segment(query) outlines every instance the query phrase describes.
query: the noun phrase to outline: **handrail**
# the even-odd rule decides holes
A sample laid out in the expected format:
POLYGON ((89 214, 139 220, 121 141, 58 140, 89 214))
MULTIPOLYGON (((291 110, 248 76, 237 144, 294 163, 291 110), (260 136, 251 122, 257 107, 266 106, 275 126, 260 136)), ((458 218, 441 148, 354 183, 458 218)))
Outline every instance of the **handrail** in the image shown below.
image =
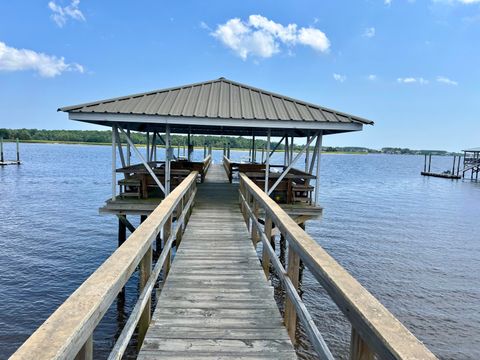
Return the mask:
POLYGON ((114 349, 121 349, 114 358, 120 358, 125 348, 124 341, 130 338, 136 325, 145 318, 147 325, 150 320, 150 298, 152 289, 160 271, 164 266, 167 273, 170 267, 171 247, 174 239, 177 239, 177 246, 192 206, 196 190, 197 171, 192 171, 157 207, 150 215, 108 259, 28 338, 12 356, 11 359, 31 359, 34 353, 36 359, 72 359, 76 357, 91 358, 93 331, 136 269, 140 264, 141 294, 119 339, 122 343, 114 349), (152 245, 163 227, 164 233, 164 248, 151 275, 152 245), (177 215, 176 235, 173 234, 172 220, 175 210, 177 215))
POLYGON ((210 153, 208 156, 204 158, 203 163, 203 168, 201 176, 202 178, 202 184, 206 176, 212 161, 212 157, 210 153))
POLYGON ((373 359, 375 355, 382 359, 437 359, 411 332, 317 243, 274 201, 245 175, 240 173, 240 201, 241 209, 248 226, 252 228, 252 239, 254 243, 258 239, 262 241, 264 250, 263 256, 265 272, 268 272, 270 261, 286 290, 285 321, 290 335, 294 341, 297 315, 302 322, 316 351, 322 359, 330 359, 331 354, 323 345, 324 343, 305 306, 297 295, 298 277, 298 266, 301 260, 352 324, 350 359, 373 359), (272 223, 276 226, 289 243, 288 260, 288 268, 285 272, 270 243, 272 223), (260 207, 265 211, 265 226, 261 227, 258 217, 260 207))

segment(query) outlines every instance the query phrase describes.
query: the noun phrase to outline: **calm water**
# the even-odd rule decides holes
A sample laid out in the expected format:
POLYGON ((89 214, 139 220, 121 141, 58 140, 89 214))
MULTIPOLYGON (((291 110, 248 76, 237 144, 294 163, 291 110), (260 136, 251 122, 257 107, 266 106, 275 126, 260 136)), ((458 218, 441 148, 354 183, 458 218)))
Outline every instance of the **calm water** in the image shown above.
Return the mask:
MULTIPOLYGON (((480 359, 480 237, 478 230, 480 215, 480 184, 421 177, 419 173, 423 165, 423 157, 371 155, 363 156, 326 156, 322 157, 321 201, 325 209, 323 220, 307 222, 307 231, 338 261, 347 269, 439 357, 445 359, 480 359)), ((110 147, 97 146, 24 144, 21 148, 24 165, 0 168, 0 359, 6 358, 113 252, 117 242, 115 217, 98 215, 98 208, 110 194, 110 147)), ((350 326, 308 273, 304 272, 303 297, 326 339, 337 356, 345 358, 350 326)), ((135 278, 128 283, 126 307, 119 312, 114 304, 95 333, 95 358, 105 358, 122 321, 132 306, 137 282, 135 278)), ((451 167, 451 158, 434 158, 433 168, 445 170, 451 167)), ((301 357, 312 358, 308 344, 300 340, 301 357)), ((7 158, 14 158, 14 144, 6 144, 7 158)), ((221 152, 214 152, 214 161, 220 161, 221 152)), ((197 159, 202 158, 203 150, 195 154, 197 159)), ((240 158, 243 153, 232 153, 232 157, 240 158)))

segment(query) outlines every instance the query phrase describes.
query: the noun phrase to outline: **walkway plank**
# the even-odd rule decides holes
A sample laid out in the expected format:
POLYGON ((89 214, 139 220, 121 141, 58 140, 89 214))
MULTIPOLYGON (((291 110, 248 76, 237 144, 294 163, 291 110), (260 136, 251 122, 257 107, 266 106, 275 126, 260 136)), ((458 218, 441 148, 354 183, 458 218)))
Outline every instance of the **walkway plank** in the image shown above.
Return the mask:
POLYGON ((198 186, 196 204, 166 282, 163 288, 138 358, 142 360, 167 359, 296 359, 294 348, 289 338, 273 296, 273 289, 267 282, 238 206, 238 187, 229 183, 221 165, 212 165, 204 183, 198 186))

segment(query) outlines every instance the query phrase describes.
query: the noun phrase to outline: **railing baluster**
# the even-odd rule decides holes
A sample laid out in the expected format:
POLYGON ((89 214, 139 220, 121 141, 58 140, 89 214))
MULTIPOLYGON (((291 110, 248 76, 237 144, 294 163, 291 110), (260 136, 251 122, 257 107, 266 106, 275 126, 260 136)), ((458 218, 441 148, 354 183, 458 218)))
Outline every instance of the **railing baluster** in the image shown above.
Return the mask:
POLYGON ((75 360, 93 360, 93 333, 87 340, 78 353, 75 358, 75 360))
MULTIPOLYGON (((163 241, 164 247, 167 242, 172 230, 172 215, 170 214, 163 228, 163 241)), ((167 256, 165 261, 164 272, 164 277, 166 278, 170 270, 171 262, 171 246, 168 250, 167 256)))
MULTIPOLYGON (((148 250, 147 250, 140 263, 140 282, 139 291, 141 292, 145 286, 151 274, 152 268, 152 247, 151 244, 148 250)), ((150 323, 151 311, 151 299, 149 299, 143 311, 138 324, 138 348, 140 348, 150 323)))
MULTIPOLYGON (((253 225, 252 223, 251 234, 251 238, 254 246, 256 246, 260 238, 260 236, 257 230, 253 225)), ((259 207, 258 203, 254 197, 252 195, 252 205, 253 213, 255 217, 255 219, 258 219, 259 211, 259 207)))
MULTIPOLYGON (((270 262, 269 255, 267 249, 267 248, 264 244, 262 254, 262 263, 265 275, 267 279, 269 278, 270 268, 270 262)), ((266 237, 270 240, 272 236, 272 221, 271 217, 266 214, 265 217, 265 226, 264 224, 265 233, 266 237)))
POLYGON ((375 354, 371 350, 366 342, 362 338, 358 332, 357 332, 352 325, 351 333, 350 354, 350 360, 375 360, 375 354))
MULTIPOLYGON (((296 340, 296 330, 297 316, 294 305, 288 296, 286 297, 285 304, 285 311, 284 315, 285 325, 292 342, 295 344, 296 340)), ((300 258, 293 248, 289 244, 288 251, 288 262, 287 275, 290 279, 294 287, 298 290, 299 280, 299 272, 300 258)))
POLYGON ((177 207, 176 212, 177 223, 176 234, 176 248, 178 249, 179 246, 182 239, 183 231, 183 225, 179 225, 179 218, 183 211, 184 201, 184 199, 182 198, 177 207))

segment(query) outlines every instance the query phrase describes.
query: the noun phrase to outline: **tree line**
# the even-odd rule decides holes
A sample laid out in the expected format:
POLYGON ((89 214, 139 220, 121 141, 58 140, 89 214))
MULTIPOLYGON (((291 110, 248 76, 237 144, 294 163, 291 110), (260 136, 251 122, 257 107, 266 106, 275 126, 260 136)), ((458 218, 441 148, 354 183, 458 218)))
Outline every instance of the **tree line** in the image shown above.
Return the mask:
MULTIPOLYGON (((18 138, 20 141, 57 142, 88 143, 96 144, 101 143, 111 143, 112 134, 111 130, 61 130, 27 129, 12 129, 0 128, 0 138, 12 141, 18 138)), ((421 155, 425 154, 440 155, 451 155, 452 153, 440 150, 413 150, 406 148, 401 148, 387 147, 377 150, 364 147, 333 147, 325 146, 321 149, 325 152, 360 153, 406 154, 421 155)), ((223 148, 225 144, 229 144, 231 148, 240 149, 250 149, 252 144, 251 138, 224 136, 215 136, 195 135, 191 137, 191 143, 196 146, 212 145, 215 148, 223 148)), ((187 135, 172 135, 171 142, 174 147, 187 145, 187 135)), ((132 141, 136 144, 146 144, 147 140, 144 133, 131 132, 132 141)), ((256 139, 256 148, 266 147, 266 141, 262 139, 256 139)), ((295 146, 295 150, 299 150, 304 146, 299 144, 295 146)), ((284 149, 284 145, 282 144, 278 146, 279 151, 284 149)), ((122 142, 126 142, 125 137, 121 134, 122 142)))

